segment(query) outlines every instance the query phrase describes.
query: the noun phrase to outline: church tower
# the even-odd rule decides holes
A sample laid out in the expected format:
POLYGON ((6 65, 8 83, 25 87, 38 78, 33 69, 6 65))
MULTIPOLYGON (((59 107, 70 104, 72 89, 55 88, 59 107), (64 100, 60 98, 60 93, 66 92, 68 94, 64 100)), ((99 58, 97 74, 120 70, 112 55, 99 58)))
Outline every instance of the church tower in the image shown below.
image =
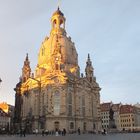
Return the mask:
POLYGON ((26 56, 22 70, 22 82, 26 82, 30 76, 31 73, 30 62, 28 58, 28 53, 26 56))
POLYGON ((63 13, 60 11, 59 6, 57 10, 57 11, 53 13, 53 15, 51 19, 52 28, 52 32, 56 33, 57 32, 61 33, 60 32, 62 33, 62 29, 64 34, 65 33, 66 35, 65 28, 65 22, 66 20, 63 13))
POLYGON ((86 77, 88 80, 88 81, 92 82, 94 77, 94 67, 93 69, 92 63, 90 59, 90 55, 88 53, 88 59, 87 59, 85 71, 86 77))

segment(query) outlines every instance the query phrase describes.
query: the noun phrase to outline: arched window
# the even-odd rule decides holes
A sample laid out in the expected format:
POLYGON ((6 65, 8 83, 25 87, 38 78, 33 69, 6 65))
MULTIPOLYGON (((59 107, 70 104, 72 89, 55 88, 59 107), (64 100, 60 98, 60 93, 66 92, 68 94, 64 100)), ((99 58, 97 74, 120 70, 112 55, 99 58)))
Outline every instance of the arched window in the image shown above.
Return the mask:
POLYGON ((83 125, 83 130, 86 131, 86 122, 84 122, 83 125))
POLYGON ((63 28, 64 28, 64 22, 61 18, 60 23, 60 27, 63 28))
POLYGON ((55 69, 58 70, 59 68, 58 64, 55 64, 55 69))
POLYGON ((70 122, 70 129, 74 129, 74 123, 72 122, 70 122))
POLYGON ((42 51, 42 56, 45 55, 45 48, 43 46, 42 51))
POLYGON ((85 114, 85 96, 83 94, 82 99, 82 115, 84 118, 85 114))
POLYGON ((72 93, 69 93, 68 96, 68 100, 69 104, 72 104, 72 93))
POLYGON ((57 22, 56 18, 53 22, 53 28, 55 28, 57 23, 57 22))
POLYGON ((24 77, 23 80, 23 82, 26 82, 26 77, 24 77))
POLYGON ((71 116, 72 114, 72 93, 68 93, 68 115, 71 116))
POLYGON ((55 91, 54 96, 54 115, 59 115, 60 113, 60 100, 61 100, 60 96, 60 92, 59 91, 55 91))

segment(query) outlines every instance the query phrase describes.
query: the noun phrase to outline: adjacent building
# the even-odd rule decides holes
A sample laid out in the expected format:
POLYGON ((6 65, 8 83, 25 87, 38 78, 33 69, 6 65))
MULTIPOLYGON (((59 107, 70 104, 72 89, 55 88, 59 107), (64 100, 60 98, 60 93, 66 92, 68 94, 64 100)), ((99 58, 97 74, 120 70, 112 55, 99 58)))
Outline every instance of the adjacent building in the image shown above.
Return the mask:
POLYGON ((136 124, 135 122, 136 126, 136 129, 140 130, 140 103, 139 105, 138 103, 134 105, 135 111, 135 116, 136 124))
POLYGON ((13 122, 14 110, 14 106, 7 104, 6 102, 2 102, 1 104, 0 102, 0 132, 8 131, 12 128, 13 122))
POLYGON ((135 113, 134 107, 131 105, 122 105, 120 109, 120 126, 121 130, 130 130, 128 129, 132 130, 135 125, 135 117, 134 113, 135 113))
POLYGON ((106 102, 108 103, 103 103, 99 106, 101 106, 101 111, 100 115, 101 113, 102 124, 102 128, 108 130, 109 128, 109 118, 110 120, 109 115, 110 115, 109 112, 112 107, 113 112, 114 112, 113 116, 115 123, 116 129, 119 131, 140 131, 140 109, 139 104, 133 105, 124 105, 120 103, 116 104, 114 104, 111 102, 106 102))
POLYGON ((0 108, 0 133, 2 133, 6 131, 7 131, 8 127, 10 123, 10 115, 5 112, 0 108))
POLYGON ((122 105, 120 109, 120 126, 121 130, 123 130, 134 131, 138 129, 139 131, 140 129, 140 108, 130 105, 122 105))
POLYGON ((80 127, 81 131, 101 131, 100 106, 100 91, 101 89, 96 81, 96 78, 94 74, 94 70, 91 59, 89 53, 87 58, 85 70, 85 75, 80 73, 80 68, 78 64, 78 54, 74 43, 71 38, 67 34, 65 27, 66 18, 59 8, 52 14, 51 21, 52 28, 49 37, 45 37, 45 39, 42 43, 38 55, 38 63, 35 70, 35 73, 31 73, 30 63, 28 55, 26 56, 22 70, 22 74, 20 82, 16 85, 15 92, 16 90, 15 111, 15 120, 16 126, 24 128, 28 131, 31 132, 37 128, 40 132, 43 128, 51 131, 65 128, 68 132, 72 131, 76 131, 80 127))
POLYGON ((108 103, 103 103, 99 106, 101 106, 101 112, 100 112, 102 124, 102 128, 104 129, 108 129, 109 127, 109 112, 112 105, 112 102, 106 102, 108 103))

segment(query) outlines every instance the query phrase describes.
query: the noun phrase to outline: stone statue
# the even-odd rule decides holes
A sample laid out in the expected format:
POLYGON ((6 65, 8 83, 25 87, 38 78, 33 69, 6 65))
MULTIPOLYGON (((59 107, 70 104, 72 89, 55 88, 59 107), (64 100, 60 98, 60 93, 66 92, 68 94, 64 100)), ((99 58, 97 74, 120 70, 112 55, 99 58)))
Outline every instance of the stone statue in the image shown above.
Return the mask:
POLYGON ((112 106, 109 111, 109 125, 110 131, 113 131, 111 132, 115 131, 116 127, 114 117, 114 112, 112 108, 112 106))
POLYGON ((112 108, 110 108, 109 115, 110 120, 114 120, 114 112, 112 108))

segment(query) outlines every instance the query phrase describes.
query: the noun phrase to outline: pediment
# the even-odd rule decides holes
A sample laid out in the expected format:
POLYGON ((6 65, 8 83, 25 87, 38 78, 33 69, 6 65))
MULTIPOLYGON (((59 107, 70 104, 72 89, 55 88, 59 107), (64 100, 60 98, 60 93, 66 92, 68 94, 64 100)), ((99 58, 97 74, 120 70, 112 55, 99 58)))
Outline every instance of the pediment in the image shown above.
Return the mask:
POLYGON ((28 89, 26 88, 31 89, 38 86, 39 85, 38 81, 39 83, 39 80, 36 80, 29 78, 27 81, 22 84, 22 88, 24 89, 28 89))
POLYGON ((84 76, 84 78, 80 78, 80 79, 76 81, 76 83, 85 87, 89 87, 93 88, 97 87, 95 88, 99 87, 98 83, 95 81, 94 80, 91 84, 84 76))
POLYGON ((91 83, 85 78, 81 78, 75 82, 79 85, 81 85, 85 87, 91 87, 91 83))
POLYGON ((67 77, 63 75, 59 74, 61 75, 54 75, 50 77, 50 79, 52 82, 57 84, 58 83, 63 83, 61 84, 66 83, 67 79, 67 77))

